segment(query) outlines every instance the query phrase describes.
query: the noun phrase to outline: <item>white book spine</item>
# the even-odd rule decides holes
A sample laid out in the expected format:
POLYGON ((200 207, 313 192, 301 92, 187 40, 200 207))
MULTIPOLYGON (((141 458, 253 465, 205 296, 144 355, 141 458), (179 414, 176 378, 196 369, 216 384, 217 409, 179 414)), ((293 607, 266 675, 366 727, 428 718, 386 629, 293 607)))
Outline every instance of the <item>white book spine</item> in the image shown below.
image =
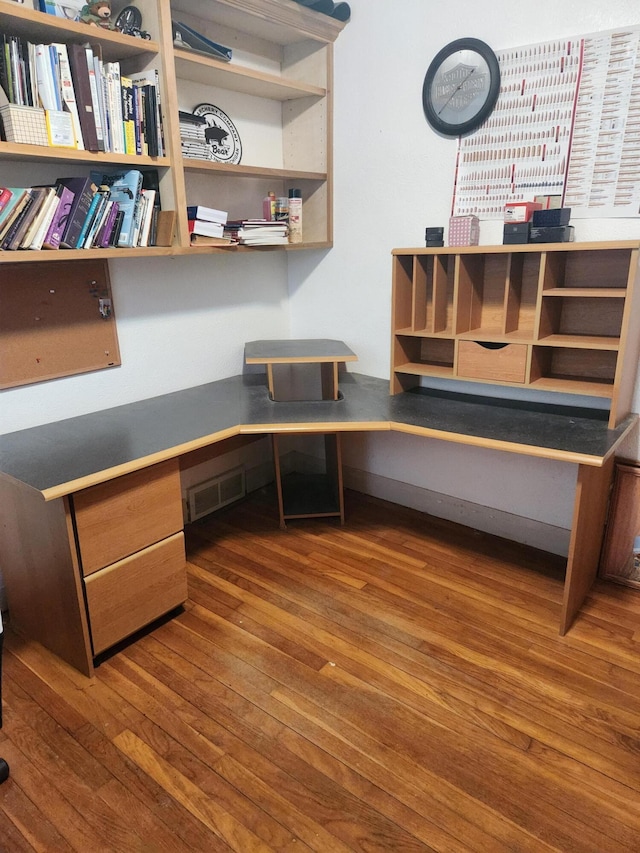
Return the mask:
POLYGON ((54 46, 58 52, 59 62, 61 89, 63 100, 72 118, 77 147, 80 151, 85 149, 81 128, 74 86, 71 74, 66 44, 57 42, 54 46))
POLYGON ((44 240, 60 202, 60 199, 56 194, 52 199, 49 207, 31 243, 27 248, 34 250, 38 250, 42 249, 44 240))

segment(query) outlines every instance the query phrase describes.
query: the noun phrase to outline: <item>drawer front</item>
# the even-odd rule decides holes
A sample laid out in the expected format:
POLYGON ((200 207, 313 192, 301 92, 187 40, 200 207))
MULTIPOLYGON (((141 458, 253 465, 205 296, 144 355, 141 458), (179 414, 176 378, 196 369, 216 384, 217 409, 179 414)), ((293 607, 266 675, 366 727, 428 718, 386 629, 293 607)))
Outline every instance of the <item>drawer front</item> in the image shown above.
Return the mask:
POLYGON ((478 379, 500 382, 524 383, 526 375, 527 344, 509 344, 495 348, 489 347, 477 342, 464 340, 459 342, 458 349, 457 376, 461 378, 478 379))
POLYGON ((145 469, 122 476, 110 481, 81 491, 74 495, 73 502, 82 569, 86 576, 181 530, 183 526, 178 460, 170 460, 145 469))
POLYGON ((183 533, 178 533, 91 575, 85 579, 86 594, 94 655, 103 651, 187 600, 186 561, 183 533))

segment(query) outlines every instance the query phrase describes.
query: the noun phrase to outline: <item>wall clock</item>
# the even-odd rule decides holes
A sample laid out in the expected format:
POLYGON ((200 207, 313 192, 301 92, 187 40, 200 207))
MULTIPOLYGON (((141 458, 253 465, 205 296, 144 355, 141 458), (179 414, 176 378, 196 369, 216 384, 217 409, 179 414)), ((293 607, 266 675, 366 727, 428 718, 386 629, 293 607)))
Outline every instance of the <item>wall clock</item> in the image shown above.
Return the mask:
POLYGON ((496 55, 486 43, 474 38, 461 38, 450 43, 440 50, 430 64, 425 77, 422 94, 424 111, 429 124, 439 133, 448 136, 462 136, 478 128, 488 117, 494 108, 500 90, 500 70, 496 55))

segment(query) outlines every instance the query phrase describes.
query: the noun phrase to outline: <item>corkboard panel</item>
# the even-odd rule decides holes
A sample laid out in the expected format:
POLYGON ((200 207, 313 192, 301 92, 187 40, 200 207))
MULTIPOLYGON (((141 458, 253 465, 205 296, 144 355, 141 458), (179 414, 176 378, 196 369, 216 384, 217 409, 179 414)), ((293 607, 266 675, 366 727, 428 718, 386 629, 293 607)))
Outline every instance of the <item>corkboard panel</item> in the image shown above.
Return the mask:
POLYGON ((121 365, 107 260, 77 260, 68 262, 0 264, 0 388, 8 388, 121 365))

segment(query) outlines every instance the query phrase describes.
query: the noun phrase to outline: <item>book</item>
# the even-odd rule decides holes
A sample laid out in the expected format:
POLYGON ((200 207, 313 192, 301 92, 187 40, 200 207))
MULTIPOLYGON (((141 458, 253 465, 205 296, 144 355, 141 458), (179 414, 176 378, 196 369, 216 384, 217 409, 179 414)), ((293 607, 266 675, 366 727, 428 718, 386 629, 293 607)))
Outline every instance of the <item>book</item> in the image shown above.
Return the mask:
POLYGON ((82 45, 70 43, 67 47, 70 69, 77 105, 84 146, 86 150, 99 151, 96 127, 87 62, 86 51, 82 45))
POLYGON ((9 200, 0 214, 0 242, 18 214, 22 204, 28 192, 28 188, 10 188, 12 193, 11 199, 9 200))
POLYGON ((60 248, 67 248, 72 249, 77 247, 79 235, 97 189, 98 185, 92 181, 90 177, 68 177, 59 179, 55 182, 65 186, 75 194, 69 213, 68 219, 60 243, 60 248))
POLYGON ((226 224, 228 217, 228 212, 201 205, 187 206, 187 213, 188 219, 196 219, 226 224))
POLYGON ((143 187, 141 190, 141 195, 144 203, 142 209, 140 219, 140 227, 137 242, 137 246, 148 246, 154 207, 156 191, 152 189, 147 189, 143 187))
POLYGON ((231 60, 232 56, 232 49, 223 45, 216 43, 184 23, 174 20, 172 22, 174 46, 210 56, 227 62, 231 60))
POLYGON ((13 192, 10 188, 2 187, 0 190, 0 214, 1 214, 6 205, 7 205, 13 196, 13 192))
POLYGON ((191 233, 191 245, 210 246, 214 246, 237 245, 237 241, 230 237, 220 236, 219 237, 202 235, 191 233))
POLYGON ((50 207, 53 200, 56 196, 55 186, 48 186, 50 187, 32 188, 34 190, 38 189, 39 197, 31 221, 24 234, 17 248, 25 249, 30 248, 32 242, 42 223, 50 207))
POLYGON ((58 54, 58 63, 60 78, 60 86, 62 97, 66 110, 71 114, 76 142, 76 147, 80 150, 84 150, 84 143, 80 121, 77 101, 70 66, 67 45, 63 43, 54 43, 53 47, 55 48, 58 54))
POLYGON ((59 205, 60 199, 56 192, 55 188, 53 188, 53 194, 47 202, 46 207, 37 229, 33 235, 31 241, 25 248, 33 250, 38 250, 42 249, 43 243, 46 235, 49 229, 59 205))
POLYGON ((110 198, 119 203, 119 213, 122 213, 122 224, 117 246, 122 247, 133 247, 136 208, 138 204, 142 187, 142 173, 134 168, 117 172, 108 173, 92 172, 91 177, 99 185, 106 185, 110 190, 110 198))
POLYGON ((7 231, 0 245, 1 250, 14 251, 18 249, 21 241, 35 213, 40 200, 40 196, 33 188, 29 188, 25 199, 11 225, 7 231))
POLYGON ((101 230, 98 235, 96 242, 97 246, 104 248, 109 246, 109 242, 115 223, 119 208, 118 203, 110 199, 108 203, 108 212, 101 230))
POLYGON ((98 215, 105 198, 105 194, 108 194, 108 188, 101 185, 97 187, 93 196, 76 242, 76 248, 86 248, 85 244, 88 235, 93 226, 94 221, 98 215))
POLYGON ((36 65, 36 75, 38 96, 42 107, 46 110, 57 110, 61 109, 61 99, 58 92, 56 95, 57 85, 57 80, 54 76, 54 70, 51 63, 51 53, 47 44, 37 44, 35 47, 36 65))
POLYGON ((122 112, 122 116, 124 136, 125 153, 135 155, 136 151, 135 116, 133 102, 133 83, 130 77, 121 74, 122 112))
POLYGON ((129 77, 134 88, 134 97, 138 102, 138 121, 141 127, 142 147, 142 153, 152 156, 162 156, 161 140, 162 136, 161 119, 159 108, 159 87, 157 77, 157 72, 153 70, 139 74, 131 74, 129 77))
POLYGON ((59 198, 59 203, 49 228, 45 236, 42 244, 42 248, 52 250, 59 249, 62 236, 68 220, 74 198, 74 194, 71 189, 62 184, 58 183, 56 187, 56 192, 59 198))
POLYGON ((89 44, 84 46, 91 98, 93 109, 93 114, 96 128, 98 151, 106 151, 105 138, 105 131, 104 112, 102 98, 101 74, 96 59, 99 64, 98 58, 94 56, 93 49, 89 44))
POLYGON ((188 219, 188 227, 190 234, 193 234, 205 236, 223 236, 224 232, 224 226, 222 223, 218 223, 195 219, 188 219))

